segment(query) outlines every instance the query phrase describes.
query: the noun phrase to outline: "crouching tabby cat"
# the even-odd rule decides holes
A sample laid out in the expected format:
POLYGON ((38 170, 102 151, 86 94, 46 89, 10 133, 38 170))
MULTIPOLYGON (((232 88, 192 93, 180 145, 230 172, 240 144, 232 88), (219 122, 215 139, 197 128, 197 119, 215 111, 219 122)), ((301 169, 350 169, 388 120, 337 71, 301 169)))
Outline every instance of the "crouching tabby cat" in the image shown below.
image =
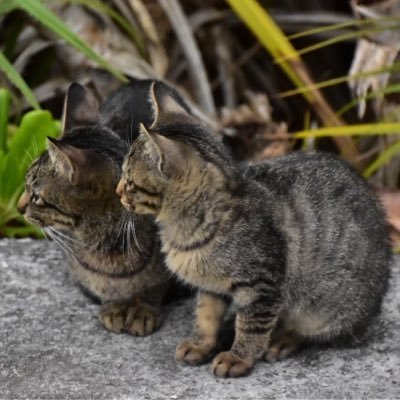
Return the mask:
POLYGON ((158 115, 151 127, 140 126, 140 136, 133 144, 122 166, 123 175, 117 189, 124 207, 139 214, 152 214, 156 216, 168 267, 181 279, 199 288, 196 322, 192 338, 180 344, 175 353, 180 362, 195 365, 208 361, 215 353, 218 332, 228 303, 232 301, 236 307, 235 338, 230 351, 219 353, 212 361, 212 371, 219 377, 237 377, 247 374, 259 358, 274 361, 284 358, 306 340, 330 342, 342 337, 354 335, 369 324, 373 315, 378 311, 388 284, 391 253, 384 216, 369 187, 349 166, 329 155, 299 153, 239 169, 209 129, 185 113, 170 97, 157 104, 158 115))
POLYGON ((79 84, 72 84, 68 92, 65 105, 63 134, 60 140, 49 139, 48 150, 32 163, 26 177, 26 189, 17 206, 28 221, 37 225, 66 251, 71 271, 80 285, 104 303, 99 319, 106 329, 115 332, 126 332, 139 336, 151 333, 159 326, 161 302, 169 285, 170 275, 165 267, 153 218, 149 216, 137 216, 126 212, 115 194, 115 188, 119 180, 122 161, 127 149, 127 143, 108 127, 115 121, 114 116, 122 127, 123 120, 115 105, 122 107, 121 100, 130 104, 131 112, 125 118, 125 126, 132 140, 137 128, 133 120, 139 115, 142 120, 151 120, 154 112, 146 101, 150 81, 139 81, 116 91, 103 105, 100 116, 96 98, 79 84))

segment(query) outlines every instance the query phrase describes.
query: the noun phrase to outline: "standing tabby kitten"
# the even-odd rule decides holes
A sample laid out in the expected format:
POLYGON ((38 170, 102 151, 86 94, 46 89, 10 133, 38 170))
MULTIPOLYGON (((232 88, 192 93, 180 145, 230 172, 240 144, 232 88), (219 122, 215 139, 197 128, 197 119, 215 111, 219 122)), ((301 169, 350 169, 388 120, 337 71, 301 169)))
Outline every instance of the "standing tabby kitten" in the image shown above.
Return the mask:
POLYGON ((208 361, 214 354, 217 343, 217 335, 229 301, 236 305, 235 338, 230 351, 219 353, 212 362, 213 373, 220 377, 236 377, 248 374, 257 360, 264 358, 272 362, 287 356, 306 340, 330 342, 342 337, 354 335, 361 328, 365 328, 379 308, 388 283, 391 252, 384 216, 369 187, 349 166, 329 155, 299 153, 239 169, 206 126, 199 123, 170 98, 157 104, 158 114, 156 121, 148 130, 142 124, 139 136, 122 165, 123 174, 117 190, 125 207, 139 214, 154 214, 159 225, 163 248, 169 269, 183 280, 199 288, 196 322, 192 338, 180 344, 176 351, 176 359, 193 366, 208 361))
MULTIPOLYGON (((104 103, 100 116, 97 103, 93 95, 78 84, 72 84, 67 94, 62 136, 60 140, 49 139, 48 150, 32 164, 26 176, 26 189, 19 202, 18 207, 28 221, 37 225, 66 251, 71 271, 80 285, 104 303, 99 319, 106 329, 115 332, 125 332, 142 336, 153 332, 159 326, 161 302, 169 285, 169 274, 165 267, 153 218, 149 216, 136 216, 126 212, 115 194, 115 188, 118 182, 123 158, 127 151, 127 143, 108 127, 113 121, 113 102, 124 100, 131 108, 130 115, 134 113, 149 122, 155 113, 150 104, 145 104, 151 81, 139 81, 117 91, 104 103), (136 104, 140 104, 142 108, 137 109, 136 104), (119 93, 125 94, 123 99, 119 93)), ((130 116, 126 115, 124 128, 128 128, 133 140, 137 127, 130 116)), ((114 114, 122 127, 123 121, 116 109, 114 114)))

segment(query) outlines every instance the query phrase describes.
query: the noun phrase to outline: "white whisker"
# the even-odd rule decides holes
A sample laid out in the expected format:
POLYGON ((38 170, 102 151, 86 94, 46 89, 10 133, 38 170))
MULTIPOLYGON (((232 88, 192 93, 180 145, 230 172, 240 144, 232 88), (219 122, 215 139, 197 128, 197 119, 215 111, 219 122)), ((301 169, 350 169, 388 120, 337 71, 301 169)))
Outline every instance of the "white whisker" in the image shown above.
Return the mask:
POLYGON ((58 231, 51 227, 49 227, 47 228, 49 236, 68 254, 75 256, 75 252, 71 245, 64 240, 63 239, 63 238, 58 235, 58 231))
POLYGON ((76 245, 82 247, 88 247, 86 244, 78 240, 73 238, 73 237, 67 235, 60 231, 53 228, 57 233, 59 236, 70 242, 71 245, 76 245))
POLYGON ((32 162, 34 158, 30 152, 29 153, 27 149, 24 149, 26 155, 29 161, 29 163, 33 163, 32 162))
POLYGON ((134 218, 131 218, 129 222, 130 228, 130 230, 133 235, 134 240, 137 247, 140 252, 141 250, 140 245, 139 245, 136 233, 134 218))
POLYGON ((32 137, 32 141, 34 148, 34 153, 37 155, 39 155, 39 149, 38 145, 37 140, 35 137, 35 136, 32 137))
POLYGON ((130 129, 130 136, 129 147, 132 144, 133 140, 133 116, 132 114, 130 129))

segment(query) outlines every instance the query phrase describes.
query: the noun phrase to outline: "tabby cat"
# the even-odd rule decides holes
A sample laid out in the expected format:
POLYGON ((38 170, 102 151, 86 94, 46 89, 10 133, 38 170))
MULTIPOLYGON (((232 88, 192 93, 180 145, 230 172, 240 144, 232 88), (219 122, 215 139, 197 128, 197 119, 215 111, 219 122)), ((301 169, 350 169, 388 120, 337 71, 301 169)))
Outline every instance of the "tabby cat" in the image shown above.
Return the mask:
MULTIPOLYGON (((170 281, 170 275, 165 267, 153 218, 149 216, 137 216, 126 212, 115 194, 115 188, 120 177, 122 160, 128 149, 125 139, 133 140, 137 132, 136 118, 149 123, 155 115, 151 103, 146 103, 150 86, 154 81, 145 80, 134 82, 118 90, 109 97, 102 106, 100 112, 95 97, 88 90, 76 83, 70 86, 65 103, 63 133, 60 140, 49 139, 48 150, 31 164, 26 176, 26 189, 19 201, 18 208, 28 221, 38 226, 65 250, 68 256, 70 268, 78 283, 104 303, 99 319, 106 329, 115 332, 125 332, 142 336, 153 332, 160 325, 160 306, 170 281), (118 129, 119 135, 111 129, 118 129)), ((160 82, 156 82, 160 96, 171 90, 160 82)), ((178 95, 171 91, 173 97, 182 102, 178 95)))
POLYGON ((286 357, 305 341, 332 342, 340 338, 354 335, 369 324, 372 316, 378 312, 383 296, 387 289, 390 271, 391 251, 384 215, 368 185, 349 166, 330 155, 319 153, 297 153, 277 159, 243 167, 237 167, 210 129, 192 117, 170 97, 158 102, 155 122, 149 126, 141 125, 139 137, 132 145, 122 167, 123 175, 117 189, 123 205, 135 213, 156 215, 168 268, 183 280, 199 289, 193 337, 178 345, 176 352, 177 361, 193 365, 204 363, 214 356, 217 344, 217 336, 229 302, 236 306, 235 337, 231 350, 217 354, 212 363, 212 371, 219 377, 238 377, 249 373, 257 360, 264 359, 272 362, 286 357))

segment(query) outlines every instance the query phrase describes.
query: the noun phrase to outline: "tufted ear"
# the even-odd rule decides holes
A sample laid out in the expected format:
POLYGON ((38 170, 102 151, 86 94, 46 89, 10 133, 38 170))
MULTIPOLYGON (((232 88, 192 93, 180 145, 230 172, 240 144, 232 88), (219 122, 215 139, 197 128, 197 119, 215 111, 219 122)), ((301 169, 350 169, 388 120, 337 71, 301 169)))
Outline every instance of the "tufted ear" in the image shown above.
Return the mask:
POLYGON ((140 152, 140 156, 144 157, 150 165, 150 168, 154 168, 163 176, 168 176, 172 173, 185 170, 187 164, 187 160, 185 156, 184 150, 181 144, 164 136, 148 131, 143 124, 140 124, 139 129, 139 135, 134 147, 140 152))
POLYGON ((99 112, 99 106, 94 94, 78 83, 74 82, 70 86, 67 92, 64 103, 62 137, 67 136, 69 131, 79 126, 92 125, 98 123, 100 117, 99 112))
POLYGON ((156 126, 174 116, 191 118, 191 110, 177 91, 160 81, 154 81, 150 86, 149 97, 150 95, 150 101, 152 105, 154 116, 150 129, 156 126))
POLYGON ((57 171, 62 175, 63 175, 69 180, 71 184, 76 185, 86 180, 93 163, 90 156, 89 152, 64 143, 62 141, 49 137, 48 138, 48 150, 50 158, 55 166, 57 171))

